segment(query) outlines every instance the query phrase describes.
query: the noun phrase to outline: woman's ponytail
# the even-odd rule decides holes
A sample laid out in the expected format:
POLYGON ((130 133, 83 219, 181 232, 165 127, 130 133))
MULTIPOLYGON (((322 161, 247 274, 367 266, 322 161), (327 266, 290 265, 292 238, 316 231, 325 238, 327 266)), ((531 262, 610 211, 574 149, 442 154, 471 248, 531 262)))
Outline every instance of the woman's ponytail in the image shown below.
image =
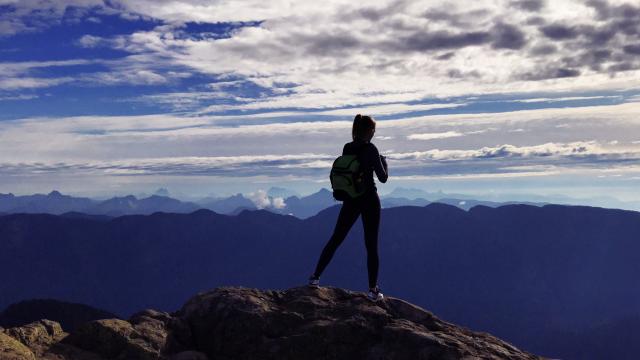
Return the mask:
POLYGON ((370 116, 366 115, 357 114, 354 119, 352 129, 352 136, 353 140, 359 139, 366 140, 368 132, 372 129, 375 129, 375 122, 370 116))

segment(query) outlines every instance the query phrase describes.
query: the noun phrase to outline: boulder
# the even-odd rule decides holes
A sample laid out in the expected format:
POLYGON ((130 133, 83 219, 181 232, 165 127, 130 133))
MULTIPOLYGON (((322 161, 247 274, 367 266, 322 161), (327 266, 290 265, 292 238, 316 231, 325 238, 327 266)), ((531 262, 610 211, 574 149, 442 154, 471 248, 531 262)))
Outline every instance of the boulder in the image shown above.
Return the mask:
POLYGON ((193 349, 202 352, 212 359, 410 359, 500 359, 527 360, 539 358, 485 333, 474 332, 440 320, 429 312, 396 298, 390 297, 378 303, 370 301, 364 293, 329 287, 318 288, 299 287, 283 291, 276 291, 241 288, 219 288, 213 291, 201 293, 190 299, 175 315, 188 324, 193 349))
POLYGON ((7 360, 36 360, 35 354, 27 347, 19 341, 3 332, 0 332, 0 359, 7 360))
POLYGON ((23 326, 10 328, 5 330, 5 334, 10 336, 19 341, 37 355, 41 355, 53 344, 59 341, 67 335, 62 329, 59 323, 45 319, 40 320, 23 326))
POLYGON ((63 343, 94 353, 106 358, 121 359, 157 359, 160 354, 157 344, 151 341, 130 323, 124 320, 116 319, 103 319, 89 322, 82 325, 71 334, 62 340, 63 343))

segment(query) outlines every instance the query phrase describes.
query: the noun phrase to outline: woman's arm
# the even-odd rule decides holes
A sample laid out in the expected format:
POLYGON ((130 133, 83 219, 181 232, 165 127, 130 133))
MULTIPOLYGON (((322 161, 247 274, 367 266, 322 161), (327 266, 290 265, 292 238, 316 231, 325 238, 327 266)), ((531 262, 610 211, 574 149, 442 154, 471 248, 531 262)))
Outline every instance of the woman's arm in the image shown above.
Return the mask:
POLYGON ((386 158, 384 156, 380 155, 376 147, 372 144, 373 153, 372 159, 373 167, 377 177, 381 183, 386 183, 388 176, 388 167, 386 162, 386 158))

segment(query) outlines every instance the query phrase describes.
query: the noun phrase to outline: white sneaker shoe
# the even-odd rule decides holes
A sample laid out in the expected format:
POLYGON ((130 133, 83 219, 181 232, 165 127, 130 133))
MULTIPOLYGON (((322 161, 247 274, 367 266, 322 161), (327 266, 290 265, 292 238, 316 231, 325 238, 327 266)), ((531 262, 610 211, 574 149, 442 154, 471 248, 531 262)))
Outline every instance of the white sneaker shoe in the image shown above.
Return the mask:
POLYGON ((380 291, 379 287, 377 285, 373 288, 371 288, 370 287, 369 292, 367 297, 371 300, 375 302, 379 301, 384 299, 384 296, 380 291))
POLYGON ((309 287, 318 288, 319 286, 319 277, 315 277, 313 274, 309 279, 308 281, 308 285, 309 287))

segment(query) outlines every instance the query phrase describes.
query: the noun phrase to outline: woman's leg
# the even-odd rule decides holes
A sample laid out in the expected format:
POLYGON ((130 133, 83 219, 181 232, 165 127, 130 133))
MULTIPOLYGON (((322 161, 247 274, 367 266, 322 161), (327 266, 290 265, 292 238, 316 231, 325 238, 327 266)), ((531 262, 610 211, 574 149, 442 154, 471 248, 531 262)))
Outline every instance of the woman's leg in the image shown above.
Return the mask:
POLYGON ((369 286, 371 288, 375 287, 377 283, 379 265, 378 248, 378 237, 381 207, 378 195, 374 191, 366 200, 363 205, 362 214, 362 219, 364 230, 365 243, 367 252, 367 262, 369 286))
POLYGON ((314 274, 314 276, 319 278, 322 273, 332 258, 336 250, 342 242, 357 219, 360 213, 360 209, 354 201, 345 201, 341 208, 333 234, 324 248, 318 261, 314 274))

